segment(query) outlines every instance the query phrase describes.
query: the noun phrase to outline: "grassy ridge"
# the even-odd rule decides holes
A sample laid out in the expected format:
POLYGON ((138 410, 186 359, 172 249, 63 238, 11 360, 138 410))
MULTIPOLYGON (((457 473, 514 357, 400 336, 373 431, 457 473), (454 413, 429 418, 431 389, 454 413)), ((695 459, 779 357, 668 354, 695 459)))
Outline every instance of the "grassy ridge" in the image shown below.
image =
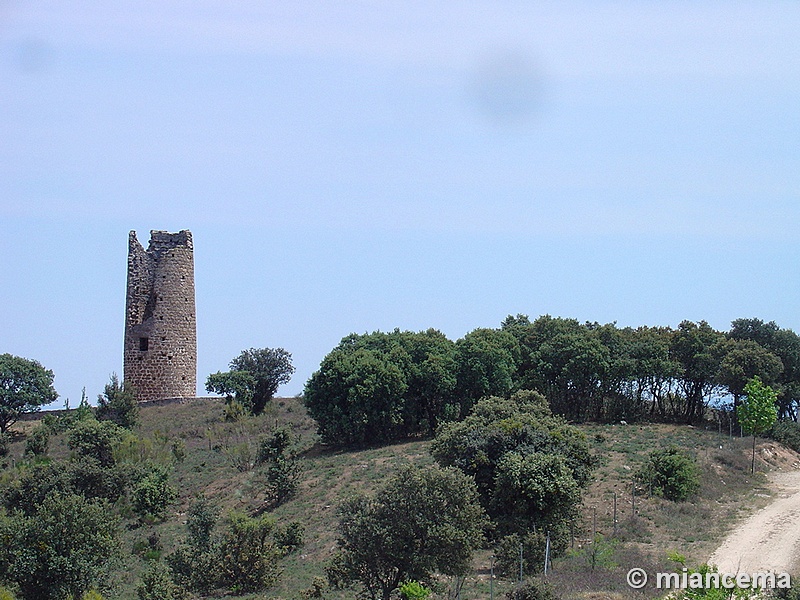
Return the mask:
MULTIPOLYGON (((736 518, 768 501, 764 473, 749 476, 748 440, 729 439, 714 430, 672 425, 586 425, 582 427, 600 464, 584 499, 582 517, 575 531, 574 547, 569 555, 556 561, 550 578, 565 597, 576 597, 602 591, 620 598, 643 598, 642 592, 632 593, 624 583, 624 575, 631 566, 668 566, 667 550, 685 554, 692 565, 705 561, 736 518), (636 515, 633 511, 633 476, 651 450, 672 445, 689 450, 697 457, 703 472, 701 494, 689 503, 673 503, 653 496, 641 485, 636 490, 636 515), (593 528, 603 536, 601 545, 591 546, 593 528), (613 522, 613 499, 617 496, 617 526, 613 522)), ((166 555, 185 534, 185 511, 198 494, 203 493, 225 513, 233 509, 256 513, 265 509, 265 483, 257 471, 248 468, 260 439, 277 425, 290 424, 299 436, 297 448, 302 474, 297 496, 272 512, 279 524, 298 521, 305 526, 305 547, 282 561, 283 574, 277 586, 264 595, 241 596, 245 598, 298 598, 300 591, 309 587, 314 577, 324 575, 324 567, 335 544, 336 508, 348 494, 372 491, 397 467, 408 462, 430 463, 429 441, 419 440, 358 451, 330 451, 319 444, 314 426, 298 398, 275 399, 263 415, 232 423, 223 422, 223 402, 203 398, 184 404, 143 407, 137 435, 146 440, 144 451, 172 462, 171 445, 177 440, 185 449, 185 459, 174 464, 172 479, 181 497, 164 522, 127 528, 124 542, 132 557, 119 573, 120 599, 134 599, 137 580, 146 566, 145 551, 155 533, 166 555)), ((489 598, 490 551, 477 554, 474 571, 463 584, 462 598, 489 598)), ((795 454, 772 442, 771 463, 761 461, 762 469, 786 467, 797 461, 795 454)), ((52 438, 50 456, 61 459, 69 454, 62 436, 52 438)), ((23 436, 12 445, 11 459, 21 461, 25 443, 23 436)), ((353 592, 328 592, 331 600, 353 599, 353 592)), ((495 598, 513 583, 501 580, 495 582, 495 598)), ((36 422, 20 423, 21 430, 29 432, 36 422)))

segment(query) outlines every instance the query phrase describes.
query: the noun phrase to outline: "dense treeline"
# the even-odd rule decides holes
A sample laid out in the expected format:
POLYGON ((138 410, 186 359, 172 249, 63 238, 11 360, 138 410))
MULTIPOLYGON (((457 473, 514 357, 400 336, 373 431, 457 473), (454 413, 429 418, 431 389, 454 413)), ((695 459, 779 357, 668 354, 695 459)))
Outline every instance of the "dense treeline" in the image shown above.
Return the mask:
POLYGON ((615 324, 581 323, 574 319, 542 316, 532 321, 525 315, 508 316, 497 329, 476 329, 454 343, 434 328, 423 332, 392 331, 347 336, 327 355, 305 386, 305 402, 325 442, 340 445, 380 443, 417 434, 432 434, 441 422, 463 419, 478 399, 488 396, 508 396, 518 390, 537 390, 546 397, 554 413, 575 421, 650 420, 698 422, 705 418, 711 401, 724 408, 737 405, 747 381, 756 375, 778 392, 778 417, 796 420, 800 395, 800 337, 792 331, 758 319, 737 319, 726 332, 714 330, 707 322, 683 321, 677 328, 659 327, 619 328, 615 324))

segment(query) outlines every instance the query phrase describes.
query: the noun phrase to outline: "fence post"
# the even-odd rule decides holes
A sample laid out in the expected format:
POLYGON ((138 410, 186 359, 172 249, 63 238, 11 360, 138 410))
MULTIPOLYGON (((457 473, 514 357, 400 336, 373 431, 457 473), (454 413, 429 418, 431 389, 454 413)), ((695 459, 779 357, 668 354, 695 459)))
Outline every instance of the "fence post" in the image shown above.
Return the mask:
POLYGON ((544 567, 544 576, 546 577, 548 573, 548 566, 550 558, 550 534, 548 530, 546 538, 545 558, 544 567))

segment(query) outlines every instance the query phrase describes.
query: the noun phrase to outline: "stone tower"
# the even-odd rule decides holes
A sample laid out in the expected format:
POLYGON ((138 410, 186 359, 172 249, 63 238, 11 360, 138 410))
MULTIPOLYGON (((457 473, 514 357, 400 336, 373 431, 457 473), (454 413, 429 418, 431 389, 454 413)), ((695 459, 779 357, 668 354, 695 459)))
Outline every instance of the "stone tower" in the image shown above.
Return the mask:
POLYGON ((185 230, 176 233, 152 230, 149 245, 146 252, 137 239, 135 231, 130 231, 129 238, 124 356, 124 382, 133 386, 139 401, 186 397, 194 397, 196 393, 196 325, 193 248, 191 231, 185 230))

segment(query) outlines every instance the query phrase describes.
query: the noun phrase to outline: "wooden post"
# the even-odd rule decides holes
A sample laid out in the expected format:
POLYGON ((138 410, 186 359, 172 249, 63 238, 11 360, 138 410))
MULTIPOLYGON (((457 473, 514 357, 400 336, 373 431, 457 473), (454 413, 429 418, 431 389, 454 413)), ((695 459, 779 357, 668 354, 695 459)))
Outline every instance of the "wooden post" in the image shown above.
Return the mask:
POLYGON ((548 573, 548 569, 550 558, 550 534, 548 530, 546 538, 545 558, 544 565, 544 576, 546 577, 548 573))
POLYGON ((613 536, 616 537, 617 533, 617 496, 615 491, 613 494, 613 536))
POLYGON ((491 559, 490 582, 490 600, 494 599, 493 587, 494 577, 494 566, 495 556, 496 555, 492 554, 491 559))

